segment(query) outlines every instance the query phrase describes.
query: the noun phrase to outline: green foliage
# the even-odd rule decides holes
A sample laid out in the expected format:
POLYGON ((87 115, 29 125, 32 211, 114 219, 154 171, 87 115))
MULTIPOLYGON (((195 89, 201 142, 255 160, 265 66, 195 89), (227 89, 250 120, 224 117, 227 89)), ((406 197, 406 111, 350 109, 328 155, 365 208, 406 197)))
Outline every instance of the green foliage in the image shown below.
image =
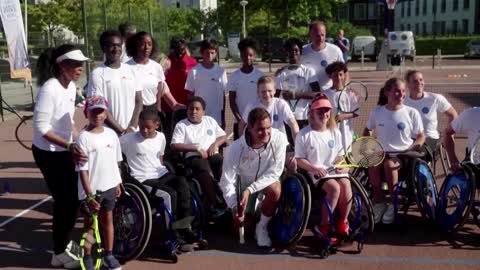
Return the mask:
POLYGON ((434 41, 432 37, 427 37, 417 38, 415 43, 416 47, 417 55, 431 55, 436 52, 438 48, 442 50, 442 54, 464 54, 465 46, 468 41, 472 39, 479 39, 479 36, 461 36, 459 37, 437 37, 434 41))

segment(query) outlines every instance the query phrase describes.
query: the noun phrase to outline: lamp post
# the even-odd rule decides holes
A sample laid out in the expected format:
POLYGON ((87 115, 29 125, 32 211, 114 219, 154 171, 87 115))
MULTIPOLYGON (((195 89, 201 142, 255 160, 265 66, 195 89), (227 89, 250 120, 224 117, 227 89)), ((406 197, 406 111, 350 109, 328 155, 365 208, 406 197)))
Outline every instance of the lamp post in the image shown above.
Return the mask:
POLYGON ((245 8, 248 3, 249 2, 245 0, 241 0, 243 1, 240 1, 240 5, 242 6, 243 10, 243 17, 242 30, 243 38, 246 38, 246 21, 245 8))

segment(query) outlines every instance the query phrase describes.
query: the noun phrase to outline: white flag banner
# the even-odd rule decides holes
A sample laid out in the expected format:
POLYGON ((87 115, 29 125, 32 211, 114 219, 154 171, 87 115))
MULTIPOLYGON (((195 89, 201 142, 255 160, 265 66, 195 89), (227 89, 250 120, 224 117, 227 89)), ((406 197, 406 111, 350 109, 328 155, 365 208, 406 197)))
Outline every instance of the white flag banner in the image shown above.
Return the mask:
POLYGON ((20 0, 0 0, 0 14, 4 31, 6 36, 8 49, 10 67, 11 75, 10 73, 11 78, 26 78, 27 80, 31 80, 31 72, 29 66, 29 62, 24 27, 20 5, 20 0))

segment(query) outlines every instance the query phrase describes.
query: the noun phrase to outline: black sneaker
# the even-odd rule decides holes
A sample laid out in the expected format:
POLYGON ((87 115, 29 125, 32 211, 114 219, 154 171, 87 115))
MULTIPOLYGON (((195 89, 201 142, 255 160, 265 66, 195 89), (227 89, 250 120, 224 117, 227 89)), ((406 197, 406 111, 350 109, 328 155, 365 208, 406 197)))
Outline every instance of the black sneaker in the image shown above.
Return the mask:
POLYGON ((89 270, 95 270, 94 262, 93 261, 93 257, 91 256, 85 256, 85 258, 84 256, 82 260, 83 262, 83 266, 84 268, 82 269, 89 270))
POLYGON ((195 251, 194 250, 193 244, 188 243, 182 238, 177 238, 177 250, 183 253, 187 253, 195 251))
POLYGON ((103 263, 108 269, 113 270, 121 270, 121 265, 117 259, 111 254, 105 256, 103 262, 103 263))

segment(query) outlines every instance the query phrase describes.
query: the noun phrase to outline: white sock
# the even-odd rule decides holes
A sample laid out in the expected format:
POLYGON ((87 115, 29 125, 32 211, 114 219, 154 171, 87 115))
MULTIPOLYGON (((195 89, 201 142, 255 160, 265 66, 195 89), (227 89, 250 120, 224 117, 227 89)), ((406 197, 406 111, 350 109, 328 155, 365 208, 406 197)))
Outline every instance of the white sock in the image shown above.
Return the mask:
POLYGON ((263 226, 267 226, 268 223, 272 217, 268 217, 263 214, 261 214, 260 221, 259 220, 259 225, 263 226))

